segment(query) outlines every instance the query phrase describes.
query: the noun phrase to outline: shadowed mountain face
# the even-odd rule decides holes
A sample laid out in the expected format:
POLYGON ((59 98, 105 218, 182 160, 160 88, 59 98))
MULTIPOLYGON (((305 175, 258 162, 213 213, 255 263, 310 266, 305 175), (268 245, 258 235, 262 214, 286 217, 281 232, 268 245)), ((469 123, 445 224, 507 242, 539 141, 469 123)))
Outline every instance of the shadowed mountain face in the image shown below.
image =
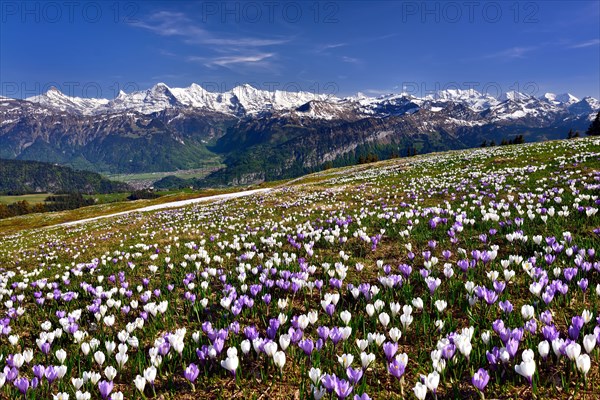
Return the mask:
POLYGON ((163 84, 158 84, 149 90, 127 94, 121 93, 113 100, 72 98, 55 89, 25 100, 0 98, 0 158, 46 161, 99 172, 125 173, 169 171, 196 168, 222 160, 227 167, 207 177, 206 184, 245 183, 293 176, 321 168, 325 165, 341 165, 353 163, 366 154, 376 154, 380 157, 402 156, 413 150, 419 153, 478 146, 485 140, 499 142, 522 134, 527 142, 565 137, 569 129, 584 131, 600 108, 600 102, 592 98, 578 99, 569 94, 559 95, 548 93, 538 98, 514 92, 495 98, 474 91, 449 90, 421 98, 405 94, 390 95, 373 98, 361 96, 340 98, 303 92, 269 92, 244 85, 224 93, 209 92, 195 84, 187 88, 170 88, 163 84))
POLYGON ((127 191, 131 189, 126 183, 111 181, 94 172, 84 171, 75 171, 67 167, 33 161, 11 160, 0 159, 0 175, 4 179, 0 179, 0 194, 48 193, 68 193, 72 192, 92 194, 120 192, 127 191))

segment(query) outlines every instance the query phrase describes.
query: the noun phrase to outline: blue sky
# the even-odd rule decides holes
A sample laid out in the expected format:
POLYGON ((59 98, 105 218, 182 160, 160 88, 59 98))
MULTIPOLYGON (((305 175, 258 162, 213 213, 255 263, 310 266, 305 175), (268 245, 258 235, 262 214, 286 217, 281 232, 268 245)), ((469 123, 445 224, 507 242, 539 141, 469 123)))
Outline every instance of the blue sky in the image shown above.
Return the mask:
POLYGON ((160 81, 174 87, 183 87, 195 82, 211 90, 226 91, 240 83, 248 83, 263 89, 273 88, 350 95, 359 91, 371 95, 405 91, 421 96, 438 89, 471 87, 492 94, 512 90, 538 95, 550 92, 600 97, 600 1, 416 1, 335 1, 311 2, 273 0, 250 2, 183 1, 111 2, 36 2, 0 1, 0 94, 12 97, 29 97, 53 85, 70 95, 113 98, 120 90, 145 89, 160 81))

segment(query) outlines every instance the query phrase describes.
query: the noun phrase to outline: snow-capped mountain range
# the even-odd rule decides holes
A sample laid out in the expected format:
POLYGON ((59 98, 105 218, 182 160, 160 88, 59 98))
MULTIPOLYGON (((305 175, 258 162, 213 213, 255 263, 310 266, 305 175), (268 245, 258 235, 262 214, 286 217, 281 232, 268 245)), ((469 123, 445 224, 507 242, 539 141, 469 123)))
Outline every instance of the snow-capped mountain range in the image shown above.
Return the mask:
POLYGON ((362 94, 340 97, 304 92, 269 91, 243 85, 222 93, 211 92, 195 84, 185 88, 171 88, 161 83, 147 90, 130 93, 120 92, 113 100, 70 97, 53 88, 43 94, 25 99, 0 98, 0 158, 46 161, 99 172, 123 173, 154 172, 201 168, 207 164, 227 166, 210 178, 212 184, 250 182, 294 176, 318 169, 325 164, 344 165, 355 163, 363 155, 375 153, 382 157, 406 154, 409 149, 425 152, 480 146, 483 142, 503 143, 522 135, 527 142, 565 138, 570 130, 583 134, 600 109, 600 101, 590 97, 579 99, 572 95, 547 93, 538 97, 511 91, 496 97, 470 90, 447 90, 421 97, 405 93, 369 97, 362 94))
POLYGON ((222 93, 208 91, 196 84, 183 88, 171 88, 163 83, 158 83, 150 89, 128 93, 121 92, 113 100, 70 97, 53 88, 43 94, 25 99, 53 110, 83 115, 112 114, 126 112, 135 112, 147 115, 169 109, 195 109, 238 116, 253 115, 267 112, 291 113, 311 118, 334 119, 341 114, 354 113, 360 115, 395 115, 414 112, 420 109, 426 109, 434 112, 442 110, 450 104, 460 104, 477 113, 488 112, 498 120, 515 119, 565 111, 579 115, 587 113, 591 119, 600 107, 600 101, 591 97, 586 97, 581 100, 568 93, 556 95, 550 92, 538 97, 516 92, 508 92, 496 97, 478 92, 472 89, 466 90, 455 89, 445 90, 422 97, 417 97, 407 93, 392 94, 375 97, 367 97, 360 93, 355 96, 340 98, 335 96, 308 92, 270 91, 258 89, 248 84, 241 85, 222 93), (314 107, 304 106, 312 102, 314 107))
POLYGON ((221 93, 209 92, 197 84, 193 84, 186 88, 171 88, 163 83, 159 83, 146 90, 133 92, 128 94, 122 91, 113 100, 103 99, 87 99, 67 96, 54 87, 43 94, 25 99, 43 105, 49 108, 86 115, 107 114, 129 111, 149 114, 173 108, 194 108, 234 115, 251 114, 272 110, 281 110, 293 108, 314 100, 327 100, 327 96, 304 92, 269 91, 257 89, 248 84, 240 85, 229 91, 221 93))

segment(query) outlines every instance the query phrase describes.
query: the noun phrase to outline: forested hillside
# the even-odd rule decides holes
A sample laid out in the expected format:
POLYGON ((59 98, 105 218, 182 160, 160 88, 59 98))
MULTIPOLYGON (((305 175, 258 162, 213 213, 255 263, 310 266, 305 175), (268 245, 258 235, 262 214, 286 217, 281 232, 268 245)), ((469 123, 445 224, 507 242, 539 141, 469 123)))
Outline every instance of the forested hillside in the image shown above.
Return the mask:
POLYGON ((42 162, 0 159, 0 194, 51 193, 58 193, 75 192, 88 194, 97 193, 109 193, 130 190, 126 184, 109 180, 97 173, 85 171, 77 171, 67 167, 42 162))

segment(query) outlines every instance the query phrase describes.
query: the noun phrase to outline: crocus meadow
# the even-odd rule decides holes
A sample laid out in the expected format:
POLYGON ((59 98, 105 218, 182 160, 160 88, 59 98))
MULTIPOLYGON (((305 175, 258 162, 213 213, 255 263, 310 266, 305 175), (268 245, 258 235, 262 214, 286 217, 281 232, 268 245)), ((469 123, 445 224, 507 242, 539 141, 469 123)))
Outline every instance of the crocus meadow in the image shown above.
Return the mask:
POLYGON ((576 398, 600 398, 600 246, 600 139, 580 139, 417 156, 313 174, 253 196, 146 213, 135 213, 74 226, 23 231, 0 239, 0 398, 20 399, 271 398, 333 399, 576 398))

